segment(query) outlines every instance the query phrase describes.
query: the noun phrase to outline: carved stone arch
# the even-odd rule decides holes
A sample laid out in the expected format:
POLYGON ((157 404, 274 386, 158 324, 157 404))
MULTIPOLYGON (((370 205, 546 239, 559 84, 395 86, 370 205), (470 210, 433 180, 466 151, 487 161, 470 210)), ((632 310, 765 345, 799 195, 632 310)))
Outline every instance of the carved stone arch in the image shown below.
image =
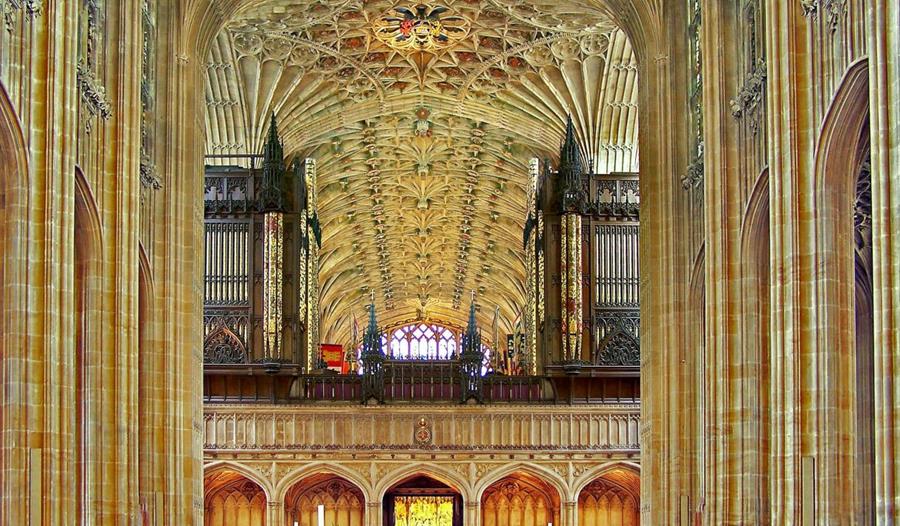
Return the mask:
POLYGON ((333 519, 339 523, 364 523, 368 509, 368 500, 364 489, 359 483, 340 475, 332 473, 328 470, 317 469, 295 471, 294 475, 300 474, 300 478, 291 477, 292 482, 281 489, 276 487, 276 492, 281 492, 285 513, 292 520, 304 523, 315 521, 312 517, 316 512, 316 506, 320 504, 325 506, 326 522, 330 524, 333 519))
POLYGON ((360 491, 367 503, 372 501, 373 490, 369 482, 361 477, 359 473, 336 464, 332 463, 317 462, 291 471, 276 481, 274 491, 275 501, 283 502, 287 494, 294 485, 314 475, 331 475, 345 480, 356 486, 360 491))
POLYGON ((76 217, 81 219, 80 225, 76 225, 75 245, 81 242, 90 243, 90 250, 100 253, 102 249, 102 243, 103 235, 98 204, 92 188, 81 168, 75 166, 75 205, 76 217), (86 237, 80 238, 80 234, 86 237))
POLYGON ((767 523, 769 506, 768 475, 769 471, 770 393, 770 378, 771 282, 769 174, 767 167, 759 175, 751 192, 742 222, 741 239, 741 262, 744 284, 742 297, 741 335, 743 355, 739 363, 747 372, 741 375, 748 386, 742 390, 750 397, 743 405, 741 420, 747 422, 742 440, 754 442, 743 447, 749 454, 745 455, 744 475, 747 484, 755 494, 761 522, 767 523))
MULTIPOLYGON (((858 304, 856 234, 854 215, 862 152, 867 151, 869 136, 869 81, 868 60, 864 58, 853 63, 844 74, 823 120, 815 154, 814 245, 816 260, 814 290, 817 319, 824 320, 815 333, 816 361, 822 365, 816 369, 816 381, 822 385, 816 404, 822 444, 855 444, 854 448, 825 446, 821 454, 824 458, 816 463, 816 482, 818 487, 837 492, 844 490, 856 493, 856 521, 863 522, 863 515, 870 515, 874 509, 874 416, 871 406, 874 396, 872 389, 874 353, 872 348, 862 349, 856 337, 861 326, 856 316, 858 308, 865 309, 866 302, 858 304), (835 479, 847 481, 841 488, 822 482, 835 479), (842 406, 851 401, 849 412, 842 406)), ((868 312, 868 330, 872 331, 872 317, 868 312)), ((838 495, 823 494, 821 498, 829 499, 838 495)))
POLYGON ((0 471, 3 475, 0 484, 0 524, 10 520, 10 508, 18 506, 25 508, 22 495, 27 489, 28 461, 25 448, 15 445, 28 443, 23 428, 10 423, 24 420, 23 412, 29 405, 28 384, 22 377, 28 355, 27 335, 28 303, 28 255, 29 241, 30 177, 28 163, 28 152, 17 113, 9 97, 4 84, 0 82, 0 263, 0 371, 0 471))
POLYGON ((551 477, 536 470, 517 469, 509 473, 498 473, 490 478, 491 482, 479 488, 479 500, 483 522, 505 526, 515 524, 520 516, 533 517, 535 524, 559 523, 563 513, 565 494, 558 485, 549 481, 551 477))
MULTIPOLYGON (((706 356, 706 337, 705 333, 706 321, 705 245, 702 245, 696 256, 691 271, 686 308, 688 321, 687 325, 686 344, 681 350, 679 374, 682 391, 681 396, 680 408, 684 416, 681 432, 685 453, 695 460, 686 465, 678 476, 687 493, 701 496, 705 482, 702 477, 703 467, 703 454, 706 411, 704 386, 705 382, 706 356)), ((691 502, 692 509, 699 509, 699 503, 691 502)))
POLYGON ((204 466, 204 499, 208 494, 210 489, 216 488, 206 488, 206 481, 210 480, 211 476, 224 472, 232 472, 254 483, 260 487, 265 495, 267 502, 274 502, 271 497, 275 494, 267 478, 261 473, 250 467, 238 463, 227 461, 215 461, 204 466))
POLYGON ((477 503, 481 501, 485 492, 490 486, 507 477, 518 473, 522 473, 536 478, 546 484, 557 492, 557 498, 561 501, 571 501, 573 494, 565 481, 560 475, 544 466, 520 463, 516 463, 502 467, 487 473, 483 478, 475 482, 473 489, 473 493, 477 503))
POLYGON ((138 371, 138 392, 137 396, 138 428, 137 445, 140 459, 139 468, 139 500, 152 518, 164 512, 156 508, 156 503, 151 493, 156 475, 163 460, 154 445, 158 443, 159 431, 161 424, 154 393, 163 391, 166 375, 161 373, 162 361, 158 347, 155 342, 155 325, 153 320, 155 296, 153 279, 147 255, 142 244, 138 246, 138 302, 137 323, 138 353, 137 361, 138 371))
MULTIPOLYGON (((572 494, 576 500, 583 489, 595 480, 617 470, 633 474, 639 481, 641 474, 640 465, 629 462, 618 461, 603 464, 581 475, 572 485, 572 494)), ((640 489, 638 485, 635 497, 640 498, 640 489)))
POLYGON ((264 526, 267 520, 269 497, 266 485, 247 470, 235 469, 237 465, 204 471, 203 515, 205 523, 222 524, 241 524, 245 526, 264 526))
POLYGON ((73 306, 72 315, 75 330, 74 335, 75 430, 76 440, 75 457, 77 486, 85 489, 78 503, 78 515, 83 523, 91 523, 96 520, 95 511, 90 505, 101 491, 100 459, 102 455, 98 438, 102 433, 99 415, 104 398, 102 383, 103 366, 101 355, 101 325, 103 321, 99 298, 102 287, 102 226, 96 201, 90 185, 81 169, 76 166, 74 174, 74 224, 71 232, 74 256, 73 306))
POLYGON ((627 524, 634 524, 639 521, 641 497, 640 493, 641 479, 638 467, 627 463, 616 462, 605 465, 582 478, 577 485, 578 489, 575 495, 576 507, 576 523, 582 526, 621 526, 627 524))
POLYGON ((473 502, 471 488, 467 481, 461 478, 457 473, 434 464, 414 464, 399 468, 383 476, 373 489, 372 495, 377 496, 378 501, 383 501, 388 491, 395 486, 417 476, 426 476, 447 485, 462 495, 464 503, 473 502))

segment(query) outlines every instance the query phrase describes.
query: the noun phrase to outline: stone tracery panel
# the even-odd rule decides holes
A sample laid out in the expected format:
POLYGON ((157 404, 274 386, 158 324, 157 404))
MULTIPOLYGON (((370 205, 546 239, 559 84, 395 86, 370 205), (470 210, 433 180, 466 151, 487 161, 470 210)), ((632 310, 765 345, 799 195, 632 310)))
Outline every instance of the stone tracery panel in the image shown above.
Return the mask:
POLYGON ((635 451, 639 449, 639 412, 636 406, 609 407, 593 412, 581 407, 569 409, 543 407, 541 412, 535 412, 534 406, 495 408, 489 416, 477 410, 452 406, 424 411, 420 409, 395 409, 375 414, 356 408, 343 408, 328 413, 312 408, 243 407, 218 406, 206 410, 204 448, 208 451, 275 450, 296 451, 339 450, 350 451, 368 450, 389 451, 420 449, 413 436, 417 422, 423 417, 434 423, 430 450, 469 451, 527 450, 542 451, 635 451))
POLYGON ((318 506, 322 505, 324 509, 325 524, 339 526, 359 526, 363 524, 365 509, 365 500, 361 491, 351 483, 341 478, 327 475, 314 475, 295 484, 288 493, 285 500, 285 510, 290 518, 291 523, 300 526, 316 526, 318 522, 318 506))
POLYGON ((542 526, 552 523, 559 524, 559 497, 554 490, 537 478, 521 474, 516 474, 502 479, 486 489, 482 498, 482 526, 542 526))
POLYGON ((640 483, 636 474, 617 469, 612 472, 597 479, 586 486, 580 493, 578 497, 578 526, 636 526, 640 524, 639 487, 640 483))
POLYGON ((204 524, 211 526, 265 526, 266 508, 266 497, 264 491, 255 483, 236 473, 228 471, 223 471, 207 475, 204 481, 205 498, 204 503, 204 524))

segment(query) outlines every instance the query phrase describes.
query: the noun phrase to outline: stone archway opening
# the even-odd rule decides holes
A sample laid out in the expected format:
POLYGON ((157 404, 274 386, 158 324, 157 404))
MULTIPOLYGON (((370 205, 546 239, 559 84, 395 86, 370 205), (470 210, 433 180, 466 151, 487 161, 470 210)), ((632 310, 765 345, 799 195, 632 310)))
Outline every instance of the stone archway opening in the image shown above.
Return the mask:
POLYGON ((339 476, 323 473, 306 477, 292 485, 285 497, 285 510, 288 526, 361 526, 365 523, 365 512, 366 506, 365 497, 361 489, 351 482, 339 476))
POLYGON ((435 526, 463 526, 463 501, 461 493, 455 488, 426 475, 413 475, 402 480, 386 491, 383 501, 383 525, 388 526, 412 526, 423 523, 435 526))
POLYGON ((560 495, 550 484, 531 474, 517 472, 495 482, 486 488, 481 498, 482 518, 482 526, 543 526, 560 523, 560 495))
POLYGON ((580 492, 578 498, 578 526, 636 526, 640 524, 640 478, 638 474, 630 470, 617 468, 601 475, 584 487, 580 492))
POLYGON ((267 498, 265 492, 261 486, 240 473, 226 469, 207 474, 204 479, 204 525, 209 526, 266 526, 267 498))

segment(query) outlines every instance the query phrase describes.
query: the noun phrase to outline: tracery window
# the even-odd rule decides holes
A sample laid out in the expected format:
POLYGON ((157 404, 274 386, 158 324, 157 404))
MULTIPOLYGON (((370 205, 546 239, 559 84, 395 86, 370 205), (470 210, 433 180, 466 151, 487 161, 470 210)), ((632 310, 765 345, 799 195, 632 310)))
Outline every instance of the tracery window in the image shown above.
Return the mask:
POLYGON ((385 350, 390 357, 396 359, 424 359, 428 360, 449 359, 455 358, 458 353, 458 335, 448 328, 434 324, 419 323, 400 327, 391 331, 389 344, 385 350))
MULTIPOLYGON (((399 360, 453 360, 458 358, 461 351, 461 334, 456 330, 436 323, 418 322, 393 328, 382 334, 381 341, 382 348, 388 359, 399 360)), ((490 369, 490 362, 493 352, 490 346, 482 343, 482 351, 484 355, 484 362, 483 375, 490 369)), ((357 358, 363 350, 360 344, 357 348, 357 358)))

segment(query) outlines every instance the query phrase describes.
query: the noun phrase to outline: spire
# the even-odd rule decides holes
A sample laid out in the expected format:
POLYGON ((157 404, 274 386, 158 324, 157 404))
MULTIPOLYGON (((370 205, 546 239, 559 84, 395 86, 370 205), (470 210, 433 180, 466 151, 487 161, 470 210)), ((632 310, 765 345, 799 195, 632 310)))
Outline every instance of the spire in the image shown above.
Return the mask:
POLYGON ((374 298, 373 301, 369 306, 369 322, 364 333, 362 355, 372 355, 374 354, 383 355, 383 351, 381 347, 381 336, 378 329, 375 311, 374 298))
POLYGON ((461 401, 464 403, 483 402, 483 371, 485 358, 481 343, 481 336, 478 329, 475 315, 476 311, 475 295, 474 291, 470 308, 468 324, 465 332, 462 337, 462 351, 460 358, 461 401))
POLYGON ((570 187, 570 183, 580 182, 582 176, 584 172, 582 162, 580 148, 575 135, 574 125, 570 114, 567 119, 565 139, 560 151, 560 159, 559 174, 566 187, 570 187))
POLYGON ((285 169, 284 164, 283 147, 278 134, 276 117, 273 112, 271 119, 269 131, 263 152, 263 174, 262 189, 265 208, 280 209, 282 205, 282 181, 285 169))
POLYGON ((560 151, 560 162, 557 177, 557 186, 560 198, 560 209, 564 212, 583 211, 588 202, 588 198, 584 182, 584 170, 580 147, 576 139, 574 125, 570 114, 567 119, 565 139, 560 151))
POLYGON ((462 340, 463 346, 463 353, 477 353, 481 356, 481 336, 478 329, 476 318, 476 309, 475 294, 473 292, 468 321, 467 328, 462 340))

